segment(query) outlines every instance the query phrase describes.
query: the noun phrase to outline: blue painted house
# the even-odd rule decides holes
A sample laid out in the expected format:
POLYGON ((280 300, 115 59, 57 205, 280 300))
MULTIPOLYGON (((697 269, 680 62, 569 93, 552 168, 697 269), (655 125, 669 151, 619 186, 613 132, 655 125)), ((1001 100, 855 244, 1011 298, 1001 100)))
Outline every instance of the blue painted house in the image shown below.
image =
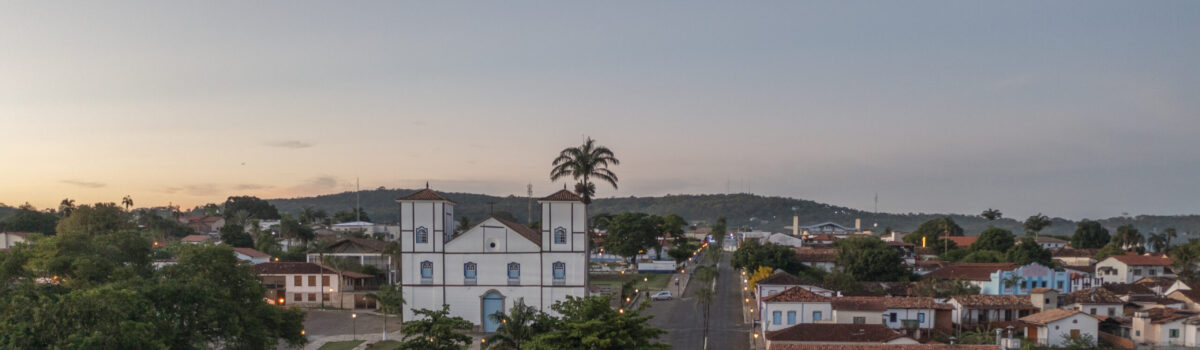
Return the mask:
POLYGON ((1071 285, 1070 274, 1065 271, 1058 271, 1037 263, 1033 263, 1010 271, 997 271, 990 274, 990 280, 983 283, 980 294, 991 295, 1028 295, 1030 290, 1036 288, 1050 288, 1065 294, 1071 292, 1071 285), (1009 284, 1005 281, 1012 281, 1016 284, 1009 284))

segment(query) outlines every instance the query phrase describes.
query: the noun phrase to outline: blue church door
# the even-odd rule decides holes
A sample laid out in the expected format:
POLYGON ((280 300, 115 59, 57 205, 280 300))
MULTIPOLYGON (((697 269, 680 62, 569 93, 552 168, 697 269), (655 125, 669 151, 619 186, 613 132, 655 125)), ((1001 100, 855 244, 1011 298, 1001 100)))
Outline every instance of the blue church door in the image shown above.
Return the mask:
POLYGON ((499 312, 503 312, 503 298, 498 292, 490 292, 484 296, 482 305, 483 317, 483 321, 482 323, 484 332, 495 332, 499 326, 499 322, 493 319, 491 315, 499 312))

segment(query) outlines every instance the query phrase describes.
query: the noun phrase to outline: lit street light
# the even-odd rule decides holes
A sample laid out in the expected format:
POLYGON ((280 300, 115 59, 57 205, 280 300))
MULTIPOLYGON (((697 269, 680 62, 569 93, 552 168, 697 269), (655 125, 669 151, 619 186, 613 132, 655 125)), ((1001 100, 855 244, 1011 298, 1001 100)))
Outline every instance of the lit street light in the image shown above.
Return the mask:
POLYGON ((352 329, 353 339, 357 340, 356 331, 356 321, 357 315, 356 313, 352 313, 352 329))

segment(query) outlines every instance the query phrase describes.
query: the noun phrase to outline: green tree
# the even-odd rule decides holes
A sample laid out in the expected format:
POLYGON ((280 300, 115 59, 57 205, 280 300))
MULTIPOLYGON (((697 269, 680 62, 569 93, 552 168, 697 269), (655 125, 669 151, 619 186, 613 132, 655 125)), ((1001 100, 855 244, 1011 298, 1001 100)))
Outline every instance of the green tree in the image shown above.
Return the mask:
POLYGON ((70 216, 70 215, 76 207, 76 202, 74 199, 64 198, 60 203, 58 210, 64 218, 70 216))
POLYGON ((861 236, 863 237, 853 237, 837 240, 834 244, 838 251, 837 264, 842 271, 861 281, 897 281, 912 274, 904 268, 903 260, 898 250, 878 239, 873 237, 861 236))
POLYGON ((984 250, 990 250, 1000 252, 1007 252, 1015 243, 1015 237, 1011 231, 991 226, 983 231, 975 242, 970 245, 970 249, 975 251, 984 250))
POLYGON ((1145 239, 1138 229, 1131 224, 1125 224, 1118 227, 1116 233, 1115 237, 1113 237, 1113 242, 1118 243, 1122 248, 1129 249, 1143 246, 1145 239))
POLYGON ((1077 249, 1093 249, 1103 247, 1110 242, 1110 236, 1109 231, 1102 226, 1099 222, 1084 219, 1077 224, 1077 228, 1071 239, 1071 246, 1077 249))
POLYGON ((709 325, 711 305, 712 305, 716 297, 716 293, 710 284, 703 284, 696 291, 695 295, 696 297, 694 307, 700 310, 703 320, 703 332, 702 334, 706 343, 709 336, 709 325))
POLYGON ((823 287, 843 292, 859 292, 865 290, 865 287, 851 274, 840 271, 834 271, 825 275, 823 281, 823 287))
POLYGON ((1178 237, 1178 233, 1176 229, 1173 227, 1169 227, 1164 230, 1164 234, 1166 235, 1167 241, 1167 245, 1169 248, 1171 244, 1173 244, 1174 239, 1178 237))
POLYGON ((608 225, 608 230, 603 243, 604 247, 614 254, 628 258, 634 257, 648 249, 661 247, 658 239, 662 234, 662 218, 643 213, 625 212, 615 216, 608 225))
POLYGON ((292 239, 297 239, 303 242, 307 245, 307 242, 315 238, 315 232, 309 227, 301 224, 296 220, 289 217, 283 217, 280 222, 279 232, 281 237, 292 239))
POLYGON ((940 238, 947 236, 963 236, 963 229, 956 224, 950 217, 940 217, 923 222, 915 231, 906 235, 901 239, 905 242, 921 246, 923 238, 927 247, 932 248, 936 251, 945 252, 955 247, 954 242, 940 238))
POLYGON ((526 304, 523 299, 518 299, 507 314, 499 312, 491 315, 484 315, 499 324, 496 332, 486 337, 482 349, 511 350, 531 349, 533 340, 536 335, 548 332, 555 326, 558 320, 526 304))
POLYGON ((1042 230, 1051 225, 1052 223, 1051 219, 1041 213, 1031 216, 1024 222, 1023 227, 1027 233, 1032 235, 1036 238, 1042 230))
POLYGON ((231 220, 233 214, 240 210, 244 210, 250 214, 248 218, 263 220, 277 220, 281 218, 279 213, 275 206, 264 200, 251 196, 232 196, 227 198, 223 206, 223 212, 227 220, 231 220))
POLYGON ((17 209, 12 215, 0 222, 0 231, 27 232, 35 232, 53 236, 56 232, 56 226, 60 220, 59 216, 51 211, 40 211, 28 203, 25 203, 17 208, 17 209))
POLYGON ((570 147, 562 150, 557 158, 552 163, 553 167, 550 174, 550 178, 553 182, 566 177, 571 177, 575 180, 579 181, 576 186, 576 192, 582 197, 585 204, 590 204, 595 193, 595 186, 591 181, 592 177, 608 183, 616 190, 618 180, 617 175, 607 168, 621 164, 609 148, 595 144, 594 140, 589 137, 579 147, 570 147))
POLYGON ((773 269, 781 269, 789 273, 798 274, 805 268, 795 258, 795 251, 787 247, 769 243, 765 245, 761 244, 756 240, 749 240, 742 243, 738 250, 733 253, 731 259, 731 266, 737 269, 744 269, 748 271, 753 271, 763 266, 773 269))
POLYGON ((74 233, 103 234, 112 233, 126 229, 131 229, 133 226, 126 213, 114 203, 97 203, 91 206, 85 205, 77 207, 70 216, 59 221, 56 230, 60 233, 74 233))
POLYGON ((1005 253, 991 250, 976 250, 969 253, 958 260, 959 262, 970 263, 991 263, 1004 262, 1006 259, 1005 253))
POLYGON ((1024 266, 1035 262, 1045 266, 1054 266, 1054 262, 1052 257, 1052 253, 1037 243, 1035 239, 1027 236, 1021 240, 1021 242, 1008 250, 1007 255, 1008 261, 1024 266))
POLYGON ((989 221, 989 226, 994 221, 1002 217, 1002 213, 998 210, 990 208, 988 208, 981 213, 981 216, 989 221))
POLYGON ((402 307, 405 301, 401 292, 395 285, 385 284, 376 292, 366 294, 366 298, 373 300, 378 304, 378 309, 384 313, 383 322, 383 339, 386 340, 388 315, 402 312, 402 307))
POLYGON ((233 247, 246 248, 252 248, 254 244, 253 240, 249 233, 246 233, 243 226, 235 224, 226 224, 220 230, 220 237, 221 241, 233 247))
POLYGON ((1111 256, 1118 255, 1122 255, 1126 253, 1126 250, 1122 248, 1120 244, 1116 242, 1112 242, 1100 248, 1095 257, 1096 260, 1099 261, 1103 260, 1111 256))
POLYGON ((370 222, 370 218, 364 210, 364 209, 360 207, 356 209, 346 210, 342 210, 334 213, 333 218, 335 222, 340 223, 346 222, 361 221, 370 222))
POLYGON ((1165 233, 1150 233, 1146 241, 1155 252, 1163 252, 1168 245, 1168 241, 1169 239, 1165 233))
POLYGON ((566 300, 555 303, 551 308, 562 316, 556 326, 551 330, 535 337, 536 349, 589 350, 613 350, 624 349, 647 350, 669 350, 671 345, 652 342, 667 332, 649 325, 650 316, 639 314, 648 304, 644 303, 635 309, 614 310, 610 307, 611 297, 607 296, 578 297, 568 296, 566 300))
POLYGON ((686 220, 681 216, 674 214, 669 214, 663 217, 662 216, 663 231, 665 234, 674 239, 674 245, 680 245, 687 240, 684 235, 684 228, 687 224, 686 220))
POLYGON ((697 247, 690 245, 682 245, 671 248, 667 252, 668 256, 672 258, 677 264, 679 264, 690 259, 693 255, 697 247))
POLYGON ((1172 262, 1172 269, 1177 272, 1181 279, 1193 280, 1197 278, 1196 264, 1200 261, 1200 240, 1192 240, 1186 244, 1173 247, 1170 251, 1169 255, 1172 262))
POLYGON ((121 204, 125 207, 126 211, 130 211, 129 210, 134 204, 134 203, 131 196, 127 195, 123 197, 121 204))
POLYGON ((449 305, 444 304, 440 310, 418 309, 413 310, 418 319, 406 322, 401 326, 404 334, 403 349, 420 350, 456 350, 464 348, 471 343, 471 337, 462 333, 473 329, 473 324, 460 317, 449 316, 449 305))
POLYGON ((724 240, 727 233, 727 223, 726 218, 722 216, 718 218, 716 222, 712 227, 712 236, 716 242, 717 246, 721 246, 724 240))

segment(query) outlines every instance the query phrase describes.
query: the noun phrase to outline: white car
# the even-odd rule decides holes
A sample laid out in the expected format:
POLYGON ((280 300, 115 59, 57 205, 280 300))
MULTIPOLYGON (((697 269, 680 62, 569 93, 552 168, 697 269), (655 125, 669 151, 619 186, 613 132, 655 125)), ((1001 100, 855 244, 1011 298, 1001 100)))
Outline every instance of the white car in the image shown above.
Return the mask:
POLYGON ((651 296, 652 301, 653 300, 671 300, 672 298, 670 291, 661 291, 651 296))

